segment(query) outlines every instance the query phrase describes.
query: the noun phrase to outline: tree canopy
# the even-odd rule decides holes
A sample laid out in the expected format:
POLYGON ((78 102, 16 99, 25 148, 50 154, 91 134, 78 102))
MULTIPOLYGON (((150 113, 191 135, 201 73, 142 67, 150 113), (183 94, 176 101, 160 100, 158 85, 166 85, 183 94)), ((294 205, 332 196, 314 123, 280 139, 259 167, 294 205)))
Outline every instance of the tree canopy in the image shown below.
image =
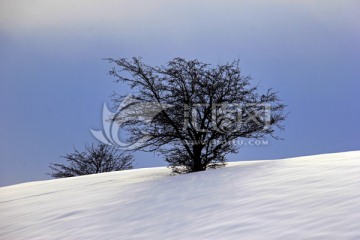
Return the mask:
POLYGON ((129 154, 119 153, 119 150, 116 148, 106 144, 100 143, 96 145, 93 144, 85 147, 85 151, 80 151, 75 149, 73 153, 66 154, 63 158, 65 158, 68 164, 53 163, 49 165, 52 170, 51 176, 55 178, 71 177, 76 176, 107 172, 123 170, 130 169, 132 168, 133 157, 129 154))
POLYGON ((119 82, 127 83, 134 91, 132 97, 134 101, 126 102, 126 95, 114 95, 113 101, 120 112, 133 108, 137 104, 146 104, 148 111, 129 111, 137 116, 126 120, 116 115, 112 120, 122 125, 129 133, 128 141, 134 143, 142 141, 135 150, 155 151, 163 155, 173 170, 181 173, 201 171, 207 168, 214 168, 224 166, 227 153, 235 153, 240 149, 233 141, 241 138, 250 139, 261 139, 268 135, 277 139, 275 129, 283 129, 281 122, 286 118, 283 112, 285 105, 280 101, 276 92, 270 89, 261 94, 257 85, 251 85, 252 80, 250 76, 242 76, 238 61, 213 66, 196 60, 188 61, 182 58, 176 58, 161 66, 151 66, 142 62, 141 58, 133 58, 129 60, 124 58, 116 59, 109 58, 109 62, 116 65, 109 73, 119 82), (154 108, 161 108, 149 122, 143 120, 151 111, 150 102, 154 108))

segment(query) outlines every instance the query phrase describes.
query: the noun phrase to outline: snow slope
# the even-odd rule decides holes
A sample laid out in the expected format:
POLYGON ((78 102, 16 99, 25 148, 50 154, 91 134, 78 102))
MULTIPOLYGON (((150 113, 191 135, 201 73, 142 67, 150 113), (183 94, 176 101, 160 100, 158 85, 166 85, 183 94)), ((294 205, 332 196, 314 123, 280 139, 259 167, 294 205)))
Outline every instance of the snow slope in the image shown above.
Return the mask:
POLYGON ((292 239, 360 239, 360 151, 277 160, 261 161, 249 161, 230 163, 227 168, 177 176, 170 176, 167 168, 141 169, 38 182, 33 182, 0 188, 0 240, 33 239, 166 239, 247 239, 292 239))

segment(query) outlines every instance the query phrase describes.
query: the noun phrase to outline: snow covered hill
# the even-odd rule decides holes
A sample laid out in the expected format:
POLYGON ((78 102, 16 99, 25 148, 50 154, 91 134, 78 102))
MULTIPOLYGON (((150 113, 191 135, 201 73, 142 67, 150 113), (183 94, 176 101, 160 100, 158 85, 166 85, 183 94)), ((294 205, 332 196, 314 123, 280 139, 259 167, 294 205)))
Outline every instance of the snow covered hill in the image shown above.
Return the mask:
POLYGON ((78 240, 93 239, 187 239, 246 239, 287 239, 360 239, 360 151, 277 160, 261 161, 249 161, 230 163, 227 168, 177 176, 169 176, 170 171, 165 168, 140 169, 79 177, 27 183, 0 188, 0 240, 35 239, 74 239, 78 240))

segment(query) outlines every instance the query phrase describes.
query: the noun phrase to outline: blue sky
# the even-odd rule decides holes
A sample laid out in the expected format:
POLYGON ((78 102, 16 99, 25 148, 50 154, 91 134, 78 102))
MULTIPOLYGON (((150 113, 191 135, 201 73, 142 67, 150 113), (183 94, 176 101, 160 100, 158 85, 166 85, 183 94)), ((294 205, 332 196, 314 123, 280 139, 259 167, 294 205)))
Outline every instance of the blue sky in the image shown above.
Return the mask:
MULTIPOLYGON (((356 1, 277 0, 271 1, 259 0, 237 1, 233 0, 217 1, 213 0, 171 1, 159 0, 109 1, 92 1, 2 0, 0 4, 0 157, 0 186, 30 181, 49 179, 46 174, 50 162, 63 162, 60 156, 73 151, 73 146, 82 149, 85 143, 95 142, 89 129, 100 129, 104 101, 110 104, 109 97, 113 91, 131 93, 126 86, 115 83, 107 73, 112 66, 102 59, 108 57, 127 57, 140 56, 149 64, 163 64, 175 57, 194 58, 213 64, 221 63, 239 58, 244 73, 252 76, 255 84, 260 83, 263 90, 271 87, 279 91, 279 95, 288 106, 289 116, 285 123, 286 131, 278 133, 285 141, 270 141, 269 146, 243 146, 238 155, 229 156, 229 160, 268 159, 353 150, 360 150, 359 118, 360 88, 360 3, 356 1)), ((166 165, 158 155, 139 153, 136 157, 136 167, 145 167, 166 165)))

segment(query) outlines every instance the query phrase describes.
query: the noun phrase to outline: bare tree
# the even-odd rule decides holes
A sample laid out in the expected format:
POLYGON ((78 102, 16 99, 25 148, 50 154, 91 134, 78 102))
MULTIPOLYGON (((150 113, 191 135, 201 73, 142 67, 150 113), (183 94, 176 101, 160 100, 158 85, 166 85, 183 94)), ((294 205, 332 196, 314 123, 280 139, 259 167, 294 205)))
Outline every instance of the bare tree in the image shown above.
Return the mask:
POLYGON ((85 146, 85 151, 81 152, 76 149, 75 148, 74 153, 67 154, 61 157, 66 158, 67 164, 60 164, 56 163, 50 164, 50 168, 54 171, 51 174, 52 177, 57 178, 69 177, 92 174, 106 172, 117 171, 121 170, 132 169, 132 165, 133 159, 132 155, 126 154, 128 155, 120 154, 119 151, 115 147, 111 146, 101 143, 97 145, 93 144, 89 146, 85 146))
MULTIPOLYGON (((156 151, 164 155, 174 172, 182 173, 202 171, 208 168, 217 168, 225 165, 227 153, 235 153, 239 150, 234 141, 239 138, 254 139, 261 139, 268 135, 278 139, 274 134, 275 128, 284 129, 280 124, 285 118, 283 112, 285 105, 281 103, 276 92, 270 89, 263 94, 258 94, 258 86, 250 86, 251 77, 242 75, 239 66, 239 61, 213 66, 194 60, 189 61, 177 57, 164 66, 150 66, 143 63, 139 57, 128 60, 124 58, 116 59, 110 58, 106 60, 116 65, 109 73, 116 78, 118 82, 127 82, 134 91, 135 103, 155 103, 163 109, 150 121, 144 121, 144 117, 130 118, 125 122, 123 118, 115 116, 112 120, 120 124, 129 131, 130 136, 128 141, 133 143, 143 141, 135 150, 156 151)), ((113 99, 115 106, 119 108, 120 112, 129 109, 134 105, 134 101, 126 102, 126 96, 115 94, 113 99)))

